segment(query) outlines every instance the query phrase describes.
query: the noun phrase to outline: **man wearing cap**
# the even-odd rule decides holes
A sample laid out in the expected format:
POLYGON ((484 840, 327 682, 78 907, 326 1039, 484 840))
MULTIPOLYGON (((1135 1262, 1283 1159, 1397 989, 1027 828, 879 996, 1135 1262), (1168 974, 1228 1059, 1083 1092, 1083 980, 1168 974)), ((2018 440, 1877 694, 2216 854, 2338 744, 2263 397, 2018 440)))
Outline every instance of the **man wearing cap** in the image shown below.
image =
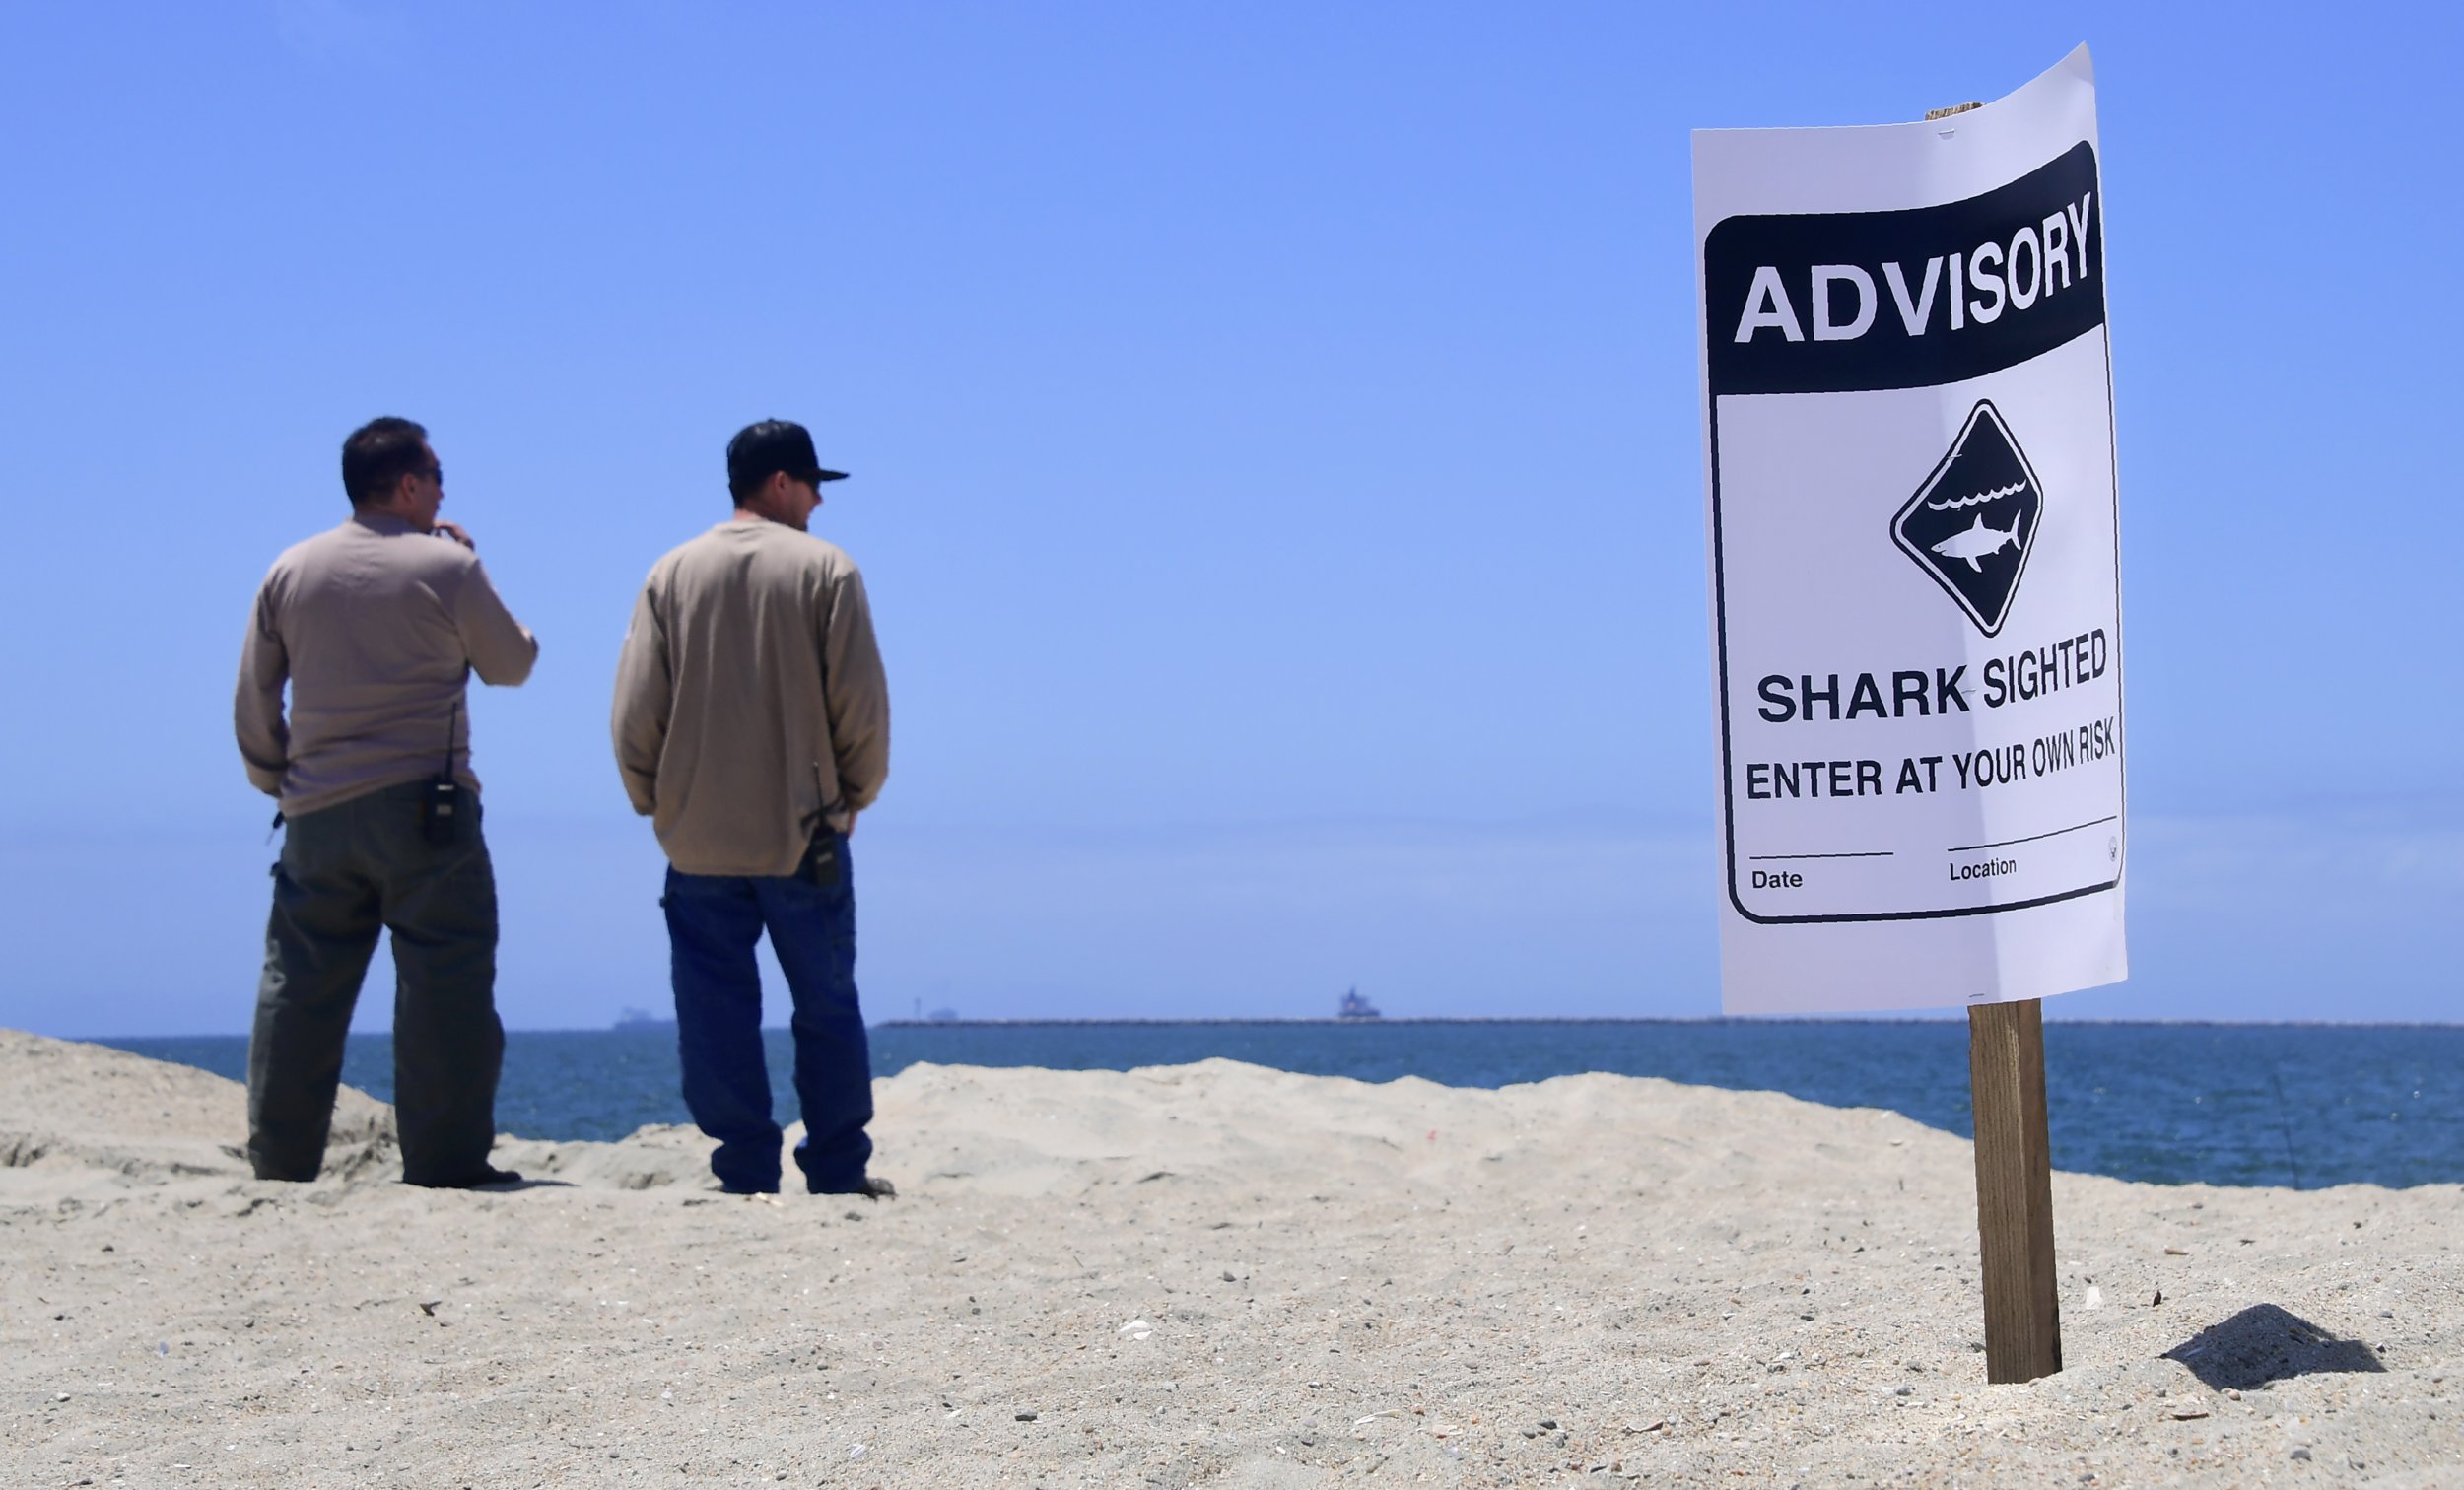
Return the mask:
POLYGON ((718 1143, 712 1170, 728 1192, 777 1192, 783 1161, 760 1030, 762 999, 755 946, 766 930, 789 985, 795 1086, 807 1133, 794 1152, 809 1192, 890 1196, 891 1185, 867 1175, 872 1111, 868 1047, 855 981, 855 914, 849 836, 886 779, 889 726, 886 685, 860 573, 845 552, 805 531, 823 484, 845 474, 821 468, 806 430, 777 419, 744 428, 726 447, 733 516, 658 560, 641 592, 619 660, 611 728, 618 767, 635 811, 650 818, 669 864, 664 895, 685 1101, 698 1126, 718 1143))

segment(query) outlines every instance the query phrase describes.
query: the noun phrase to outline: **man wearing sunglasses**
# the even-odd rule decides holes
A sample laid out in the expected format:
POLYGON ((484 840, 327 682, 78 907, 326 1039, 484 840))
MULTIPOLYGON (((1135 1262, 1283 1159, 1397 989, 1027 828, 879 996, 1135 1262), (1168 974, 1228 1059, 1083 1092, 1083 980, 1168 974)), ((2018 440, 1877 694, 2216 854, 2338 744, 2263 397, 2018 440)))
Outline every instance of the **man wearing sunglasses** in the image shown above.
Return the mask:
POLYGON ((872 1111, 868 1047, 855 981, 855 911, 848 836, 886 779, 890 731, 886 684, 862 578, 847 553, 805 531, 825 484, 845 474, 821 468, 804 428, 776 419, 746 427, 726 448, 733 516, 661 558, 642 589, 620 658, 611 725, 617 764, 635 811, 650 818, 669 862, 664 895, 685 1101, 698 1126, 719 1143, 711 1165, 723 1189, 747 1194, 777 1191, 784 1168, 760 1028, 762 999, 755 946, 766 931, 786 977, 792 1003, 793 1078, 807 1134, 794 1153, 809 1192, 888 1197, 893 1187, 867 1173, 872 1111))
POLYGON ((530 675, 538 643, 504 607, 463 529, 438 518, 444 473, 423 428, 409 420, 382 417, 352 433, 342 449, 351 519, 283 553, 260 585, 244 644, 234 711, 239 744, 252 784, 279 799, 283 841, 249 1053, 249 1159, 259 1180, 313 1181, 322 1163, 350 1018, 380 930, 390 931, 397 979, 394 1018, 396 1110, 406 1182, 434 1187, 468 1187, 519 1179, 489 1164, 504 1037, 493 999, 498 921, 492 866, 479 825, 478 780, 470 769, 466 676, 513 687, 530 675))

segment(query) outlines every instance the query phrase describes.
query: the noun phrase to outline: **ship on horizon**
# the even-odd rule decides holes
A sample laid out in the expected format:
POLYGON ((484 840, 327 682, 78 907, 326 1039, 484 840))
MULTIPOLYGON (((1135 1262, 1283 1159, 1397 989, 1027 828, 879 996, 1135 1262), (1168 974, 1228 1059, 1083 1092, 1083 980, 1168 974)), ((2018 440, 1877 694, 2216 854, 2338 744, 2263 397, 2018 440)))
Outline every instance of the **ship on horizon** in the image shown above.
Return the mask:
POLYGON ((1380 1020, 1383 1014, 1375 1005, 1361 995, 1355 986, 1348 989, 1338 1005, 1337 1018, 1343 1020, 1380 1020))
POLYGON ((620 1031, 645 1031, 674 1029, 676 1022, 672 1016, 659 1016, 639 1008, 627 1006, 621 1012, 611 1028, 620 1031))

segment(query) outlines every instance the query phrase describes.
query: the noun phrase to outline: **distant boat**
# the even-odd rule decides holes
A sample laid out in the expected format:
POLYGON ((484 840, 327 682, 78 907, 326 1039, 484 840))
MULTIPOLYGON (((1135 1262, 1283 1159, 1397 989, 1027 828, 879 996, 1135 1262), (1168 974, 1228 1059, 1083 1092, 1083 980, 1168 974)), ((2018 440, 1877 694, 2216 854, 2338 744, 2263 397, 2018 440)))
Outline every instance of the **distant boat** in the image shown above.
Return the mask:
POLYGON ((612 1026, 617 1031, 648 1031, 672 1030, 677 1022, 671 1017, 658 1016, 638 1008, 626 1007, 612 1026))
POLYGON ((930 1023, 952 1023, 959 1021, 959 1016, 956 1010, 946 1007, 933 1009, 927 1017, 930 1023))
POLYGON ((1338 1007, 1337 1018, 1345 1020, 1376 1020, 1382 1018, 1381 1011, 1364 997, 1354 987, 1346 991, 1338 1007))

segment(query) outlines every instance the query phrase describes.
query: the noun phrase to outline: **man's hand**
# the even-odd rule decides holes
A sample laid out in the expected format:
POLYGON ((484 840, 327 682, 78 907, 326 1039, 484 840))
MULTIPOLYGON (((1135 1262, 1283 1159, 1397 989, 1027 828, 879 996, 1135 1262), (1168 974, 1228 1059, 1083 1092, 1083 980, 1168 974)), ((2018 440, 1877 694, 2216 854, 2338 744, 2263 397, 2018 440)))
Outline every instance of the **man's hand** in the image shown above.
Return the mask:
POLYGON ((459 544, 466 549, 475 553, 475 542, 467 531, 457 523, 440 518, 434 524, 433 532, 459 544))

